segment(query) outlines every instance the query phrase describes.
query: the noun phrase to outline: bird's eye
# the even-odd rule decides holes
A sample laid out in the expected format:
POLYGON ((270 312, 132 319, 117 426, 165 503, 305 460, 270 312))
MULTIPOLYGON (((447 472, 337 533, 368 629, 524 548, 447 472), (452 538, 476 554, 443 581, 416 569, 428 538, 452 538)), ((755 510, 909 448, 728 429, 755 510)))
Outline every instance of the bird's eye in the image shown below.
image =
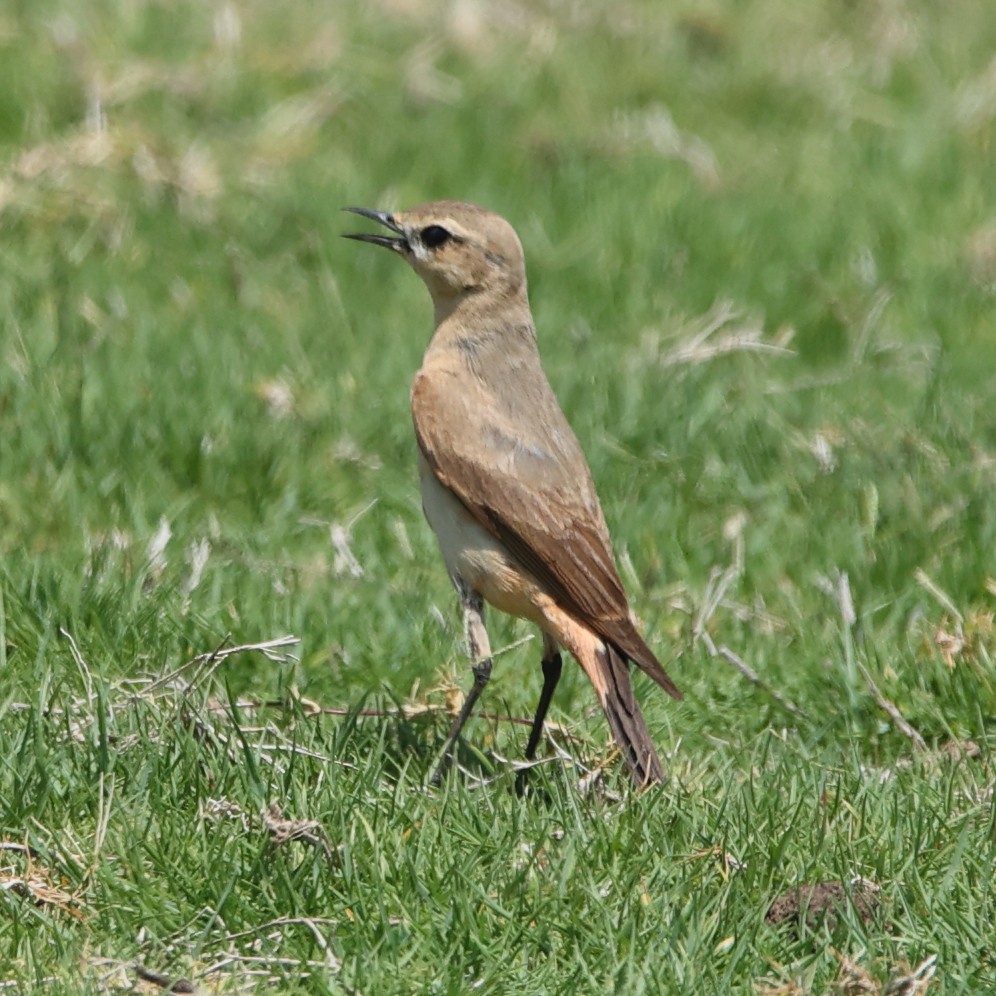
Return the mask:
POLYGON ((451 238, 451 233, 440 225, 430 225, 423 229, 420 234, 420 238, 422 243, 426 248, 433 249, 442 245, 451 238))

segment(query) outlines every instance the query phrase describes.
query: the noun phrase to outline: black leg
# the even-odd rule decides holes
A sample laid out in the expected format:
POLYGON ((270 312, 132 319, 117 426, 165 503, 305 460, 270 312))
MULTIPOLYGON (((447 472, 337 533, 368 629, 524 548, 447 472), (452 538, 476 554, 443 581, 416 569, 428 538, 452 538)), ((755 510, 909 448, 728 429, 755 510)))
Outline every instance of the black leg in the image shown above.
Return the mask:
POLYGON ((525 753, 526 760, 534 760, 537 748, 542 735, 546 715, 562 671, 562 659, 560 653, 556 651, 548 658, 544 658, 542 664, 544 682, 531 729, 525 753))
MULTIPOLYGON (((544 635, 544 653, 542 664, 544 682, 525 751, 526 760, 533 761, 543 732, 545 718, 562 672, 562 659, 559 649, 554 642, 544 635)), ((523 794, 528 773, 528 769, 523 769, 518 772, 516 780, 516 791, 519 796, 523 794)))
POLYGON ((466 587, 461 581, 455 580, 463 611, 468 652, 471 660, 474 679, 460 712, 454 721, 449 732, 444 753, 431 778, 432 785, 439 785, 451 762, 460 734, 480 695, 489 681, 493 666, 487 634, 484 623, 484 605, 480 596, 466 587))

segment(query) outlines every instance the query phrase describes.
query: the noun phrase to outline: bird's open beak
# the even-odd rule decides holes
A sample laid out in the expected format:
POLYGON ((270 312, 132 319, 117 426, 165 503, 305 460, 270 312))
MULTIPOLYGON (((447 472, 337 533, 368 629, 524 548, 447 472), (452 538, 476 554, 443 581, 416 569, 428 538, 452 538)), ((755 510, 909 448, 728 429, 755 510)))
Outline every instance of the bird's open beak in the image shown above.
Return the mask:
POLYGON ((393 216, 389 213, 358 207, 345 207, 344 211, 358 214, 376 221, 401 236, 397 238, 384 235, 368 233, 346 233, 342 237, 382 246, 400 253, 408 251, 410 247, 403 230, 396 222, 393 216))

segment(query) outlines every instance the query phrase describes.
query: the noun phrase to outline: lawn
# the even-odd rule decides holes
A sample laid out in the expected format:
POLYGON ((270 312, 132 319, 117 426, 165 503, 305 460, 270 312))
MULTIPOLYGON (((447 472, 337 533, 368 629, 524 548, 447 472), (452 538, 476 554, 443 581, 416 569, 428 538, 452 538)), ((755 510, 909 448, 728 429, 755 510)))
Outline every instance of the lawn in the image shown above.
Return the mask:
POLYGON ((994 754, 996 727, 996 19, 987 0, 626 2, 351 0, 335 5, 253 0, 15 0, 0 10, 0 992, 558 993, 996 993, 994 754), (407 390, 433 326, 427 292, 397 258, 337 237, 358 224, 343 205, 398 209, 441 196, 473 200, 503 213, 522 235, 544 367, 590 459, 629 594, 649 640, 686 696, 678 705, 639 674, 634 681, 670 777, 660 790, 632 792, 585 677, 568 663, 527 797, 512 790, 543 675, 529 625, 491 615, 496 674, 465 734, 459 767, 438 791, 427 783, 468 677, 455 598, 420 507, 407 390))

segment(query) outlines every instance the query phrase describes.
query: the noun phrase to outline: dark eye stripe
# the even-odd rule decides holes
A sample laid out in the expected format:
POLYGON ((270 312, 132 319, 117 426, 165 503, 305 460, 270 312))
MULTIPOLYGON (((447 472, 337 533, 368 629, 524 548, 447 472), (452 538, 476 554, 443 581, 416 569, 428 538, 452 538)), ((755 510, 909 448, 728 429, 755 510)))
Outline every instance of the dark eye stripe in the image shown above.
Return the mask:
POLYGON ((431 249, 437 248, 450 239, 451 233, 446 229, 438 225, 429 225, 420 231, 420 238, 424 246, 431 249))

